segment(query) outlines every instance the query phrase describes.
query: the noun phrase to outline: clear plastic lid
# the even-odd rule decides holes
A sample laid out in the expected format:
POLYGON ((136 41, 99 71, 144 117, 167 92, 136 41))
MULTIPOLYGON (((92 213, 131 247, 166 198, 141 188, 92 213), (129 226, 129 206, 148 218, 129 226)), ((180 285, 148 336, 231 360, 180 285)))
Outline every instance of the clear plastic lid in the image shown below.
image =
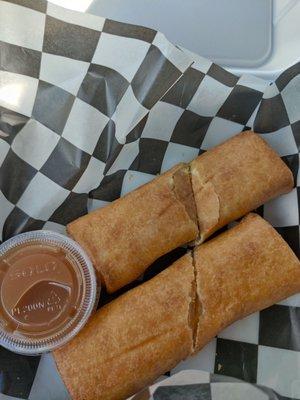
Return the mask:
POLYGON ((75 241, 63 235, 54 232, 41 230, 20 234, 7 241, 0 246, 0 344, 8 349, 19 353, 31 355, 38 354, 52 350, 64 344, 77 334, 86 322, 94 308, 98 292, 94 269, 89 259, 83 250, 75 241))

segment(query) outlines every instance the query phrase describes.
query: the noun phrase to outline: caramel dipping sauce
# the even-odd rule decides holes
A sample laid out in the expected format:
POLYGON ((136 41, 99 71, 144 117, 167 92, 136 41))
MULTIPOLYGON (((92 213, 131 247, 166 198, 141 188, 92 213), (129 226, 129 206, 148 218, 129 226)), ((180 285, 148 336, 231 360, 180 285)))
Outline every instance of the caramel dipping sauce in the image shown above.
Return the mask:
POLYGON ((96 281, 92 265, 83 251, 74 241, 62 235, 53 232, 43 231, 35 231, 19 235, 0 245, 0 344, 14 351, 29 354, 35 354, 53 349, 64 343, 76 334, 86 321, 94 306, 96 295, 96 281))

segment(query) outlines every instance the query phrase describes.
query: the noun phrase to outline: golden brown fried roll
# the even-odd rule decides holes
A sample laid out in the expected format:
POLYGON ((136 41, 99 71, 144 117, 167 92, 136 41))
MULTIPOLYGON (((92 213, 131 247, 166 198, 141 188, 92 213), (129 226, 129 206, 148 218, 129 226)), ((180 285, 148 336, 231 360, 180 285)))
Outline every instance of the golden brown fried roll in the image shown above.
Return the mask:
POLYGON ((94 265, 99 276, 109 292, 113 292, 139 277, 146 269, 152 263, 161 256, 179 246, 197 238, 198 232, 196 212, 189 174, 189 167, 183 164, 179 164, 166 173, 158 177, 152 181, 105 207, 97 210, 69 224, 67 228, 68 232, 88 253, 94 265))
POLYGON ((300 262, 286 243, 272 227, 259 216, 249 215, 237 226, 199 247, 194 254, 194 259, 189 253, 151 280, 132 290, 98 311, 84 329, 67 345, 54 353, 58 368, 73 400, 122 400, 150 384, 163 373, 174 367, 178 362, 203 346, 223 328, 238 319, 272 304, 300 291, 300 262))
POLYGON ((122 399, 146 386, 167 370, 171 369, 181 360, 187 357, 193 349, 192 331, 189 318, 191 303, 192 287, 194 276, 191 254, 183 257, 167 269, 151 280, 121 296, 98 311, 85 328, 78 334, 74 340, 61 349, 55 352, 55 358, 60 372, 71 395, 74 400, 99 400, 122 399))
POLYGON ((198 238, 200 230, 200 242, 226 224, 242 216, 268 200, 292 189, 293 185, 292 173, 275 152, 257 135, 251 132, 244 132, 200 156, 192 162, 190 167, 184 164, 180 164, 157 178, 104 208, 95 211, 69 224, 67 228, 70 235, 81 244, 91 258, 99 276, 109 292, 113 292, 134 280, 145 271, 147 267, 161 256, 178 247, 198 238))
POLYGON ((293 177, 291 172, 275 151, 270 148, 264 140, 251 131, 241 133, 201 155, 191 163, 191 173, 193 189, 196 202, 201 242, 214 232, 228 223, 241 217, 258 207, 267 201, 289 191, 293 188, 293 177))
POLYGON ((199 317, 197 322, 198 326, 196 336, 195 351, 200 349, 227 325, 252 313, 270 306, 295 293, 300 292, 300 262, 288 245, 271 225, 256 214, 251 214, 246 217, 236 226, 225 233, 199 246, 194 253, 194 261, 197 278, 197 297, 201 306, 199 317))

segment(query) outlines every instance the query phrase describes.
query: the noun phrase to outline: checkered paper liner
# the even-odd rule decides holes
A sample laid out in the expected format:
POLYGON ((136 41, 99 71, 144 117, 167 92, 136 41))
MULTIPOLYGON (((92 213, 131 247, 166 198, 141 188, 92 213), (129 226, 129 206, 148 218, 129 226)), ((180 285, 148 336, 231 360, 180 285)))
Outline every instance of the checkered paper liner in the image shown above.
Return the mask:
MULTIPOLYGON (((168 42, 162 34, 151 29, 122 23, 64 9, 43 0, 0 0, 0 223, 1 241, 23 231, 43 228, 63 232, 67 223, 93 209, 100 207, 134 189, 180 161, 189 161, 201 153, 243 130, 253 128, 279 153, 295 174, 296 188, 290 193, 266 204, 257 211, 282 234, 299 258, 299 214, 300 178, 298 174, 300 139, 300 63, 288 69, 272 84, 250 75, 236 76, 204 58, 192 57, 168 42)), ((191 368, 239 378, 248 382, 268 386, 287 398, 300 399, 300 294, 237 322, 225 330, 198 354, 178 365, 170 374, 191 368)), ((16 398, 39 400, 43 391, 43 400, 69 398, 49 355, 28 358, 0 349, 0 399, 16 398)), ((185 249, 178 249, 157 262, 142 277, 146 281, 184 253, 185 249)), ((102 297, 102 303, 111 299, 102 297)))
POLYGON ((239 399, 252 400, 282 400, 286 399, 267 387, 246 383, 235 378, 225 377, 221 375, 211 374, 207 372, 196 370, 185 370, 161 381, 146 389, 142 392, 130 398, 130 400, 219 400, 239 399))

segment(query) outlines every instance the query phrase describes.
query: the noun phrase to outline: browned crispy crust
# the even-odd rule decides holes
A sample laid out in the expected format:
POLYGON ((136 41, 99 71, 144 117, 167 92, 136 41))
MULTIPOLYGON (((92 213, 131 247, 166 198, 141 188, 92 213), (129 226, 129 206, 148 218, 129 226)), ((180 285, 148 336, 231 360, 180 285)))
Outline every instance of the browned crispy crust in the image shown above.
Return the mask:
POLYGON ((200 349, 226 326, 239 319, 254 312, 265 308, 287 297, 300 291, 300 265, 299 260, 287 244, 272 226, 256 214, 250 214, 242 220, 240 224, 210 241, 199 246, 194 253, 194 261, 196 269, 198 298, 201 305, 201 310, 198 322, 195 351, 200 349))
POLYGON ((201 242, 217 230, 232 221, 239 218, 258 207, 267 201, 291 190, 293 186, 293 177, 291 172, 275 151, 270 148, 264 140, 250 130, 237 135, 218 146, 201 155, 191 163, 191 174, 194 193, 197 209, 201 242))
POLYGON ((136 288, 99 310, 85 328, 68 345, 54 352, 55 360, 73 400, 122 400, 148 385, 194 351, 198 350, 228 324, 252 312, 262 309, 295 293, 300 290, 300 262, 285 242, 271 226, 260 217, 252 214, 244 219, 239 225, 197 248, 193 258, 188 254, 151 280, 136 288), (194 298, 197 292, 198 301, 194 298))
POLYGON ((194 277, 191 254, 187 254, 153 279, 134 289, 100 309, 88 324, 71 342, 61 349, 54 352, 56 363, 73 400, 109 400, 126 398, 146 386, 167 370, 171 369, 181 360, 187 357, 192 352, 192 331, 189 324, 189 318, 192 284, 194 277))
POLYGON ((194 203, 188 165, 180 164, 169 171, 143 186, 105 207, 80 218, 68 225, 67 231, 88 253, 99 276, 109 292, 113 292, 139 277, 156 259, 177 247, 197 238, 198 234, 197 218, 192 216, 194 203), (176 189, 178 185, 181 189, 179 193, 176 189), (187 206, 191 203, 191 207, 187 206))
POLYGON ((292 173, 276 153, 257 135, 249 131, 240 134, 195 159, 190 165, 179 164, 169 171, 104 208, 95 211, 69 224, 67 228, 68 233, 86 250, 93 262, 97 273, 109 292, 113 292, 134 280, 146 270, 156 259, 177 247, 199 238, 200 243, 222 226, 244 215, 272 198, 289 191, 293 186, 292 173))

